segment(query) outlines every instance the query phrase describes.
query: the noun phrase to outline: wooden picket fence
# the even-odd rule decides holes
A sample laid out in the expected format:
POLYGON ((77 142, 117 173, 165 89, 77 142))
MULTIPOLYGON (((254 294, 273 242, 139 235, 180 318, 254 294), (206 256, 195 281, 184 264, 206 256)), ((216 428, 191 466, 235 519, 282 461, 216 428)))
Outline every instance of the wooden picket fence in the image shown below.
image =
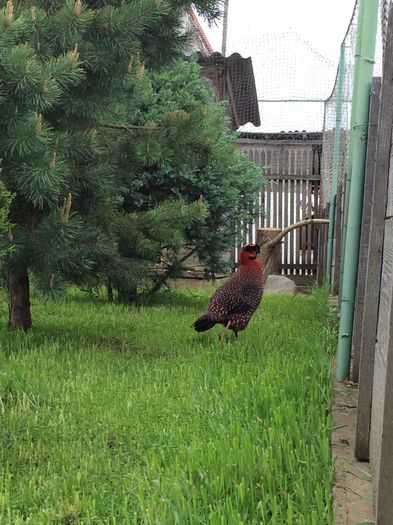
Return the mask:
MULTIPOLYGON (((257 228, 277 228, 282 229, 293 223, 310 218, 318 218, 320 207, 320 190, 322 139, 322 133, 295 133, 270 134, 262 133, 242 133, 238 140, 239 147, 248 154, 249 159, 261 168, 267 182, 262 188, 255 206, 255 219, 251 224, 243 225, 239 237, 239 246, 247 242, 255 242, 257 228)), ((309 225, 291 232, 283 241, 279 273, 289 276, 300 286, 309 284, 316 279, 319 232, 319 225, 309 225)))

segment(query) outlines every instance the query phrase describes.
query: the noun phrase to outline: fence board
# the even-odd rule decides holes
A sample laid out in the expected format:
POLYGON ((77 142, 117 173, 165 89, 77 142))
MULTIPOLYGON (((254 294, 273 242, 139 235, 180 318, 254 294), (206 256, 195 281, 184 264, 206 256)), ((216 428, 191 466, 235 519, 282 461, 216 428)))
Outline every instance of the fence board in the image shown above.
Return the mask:
POLYGON ((359 375, 358 408, 355 448, 355 456, 359 459, 368 459, 369 455, 371 408, 376 331, 377 327, 378 308, 381 273, 382 260, 381 247, 383 243, 387 188, 389 169, 389 155, 391 144, 393 113, 391 109, 391 102, 393 98, 393 35, 390 33, 387 44, 384 67, 384 76, 382 82, 378 126, 378 134, 376 147, 375 170, 376 175, 373 180, 373 203, 370 220, 370 227, 367 260, 367 266, 362 323, 363 327, 359 344, 360 354, 359 375))
POLYGON ((360 354, 360 348, 362 337, 364 303, 364 299, 366 288, 366 281, 365 276, 367 271, 368 261, 368 249, 371 223, 371 219, 373 196, 373 180, 375 176, 375 160, 376 152, 379 106, 381 90, 381 78, 374 78, 372 85, 368 133, 367 152, 365 170, 365 178, 363 208, 358 272, 352 342, 353 352, 353 358, 351 374, 352 381, 358 382, 359 376, 360 354))
MULTIPOLYGON (((295 222, 301 222, 301 181, 295 181, 295 192, 296 196, 295 213, 295 222)), ((297 257, 297 262, 300 267, 300 259, 301 255, 300 254, 300 233, 298 229, 293 232, 295 232, 295 246, 297 257)), ((299 267, 296 271, 296 275, 301 275, 303 270, 299 267)))
POLYGON ((277 196, 277 184, 275 180, 273 182, 272 180, 273 192, 273 227, 276 228, 278 227, 277 218, 277 211, 278 207, 277 196))
POLYGON ((336 212, 335 223, 335 238, 334 271, 332 277, 332 291, 334 295, 338 295, 339 289, 339 279, 341 259, 342 239, 342 211, 343 197, 342 182, 339 182, 337 190, 336 203, 335 214, 336 212))
MULTIPOLYGON (((378 393, 373 401, 373 422, 374 428, 373 433, 377 434, 377 439, 373 446, 378 443, 378 448, 375 452, 377 456, 377 467, 373 457, 373 464, 376 471, 376 524, 381 525, 388 525, 392 524, 393 508, 393 461, 393 370, 393 244, 393 219, 389 218, 386 222, 385 227, 384 258, 381 287, 380 319, 378 325, 378 338, 377 353, 374 374, 374 380, 378 387, 378 393)), ((389 185, 393 185, 393 178, 389 185)))
MULTIPOLYGON (((288 179, 286 182, 285 180, 285 194, 284 203, 283 222, 285 219, 285 217, 288 217, 288 193, 290 190, 289 183, 288 179)), ((288 251, 287 246, 288 238, 285 238, 282 246, 283 260, 282 258, 283 264, 287 264, 288 262, 288 251)))
POLYGON ((266 184, 264 191, 265 209, 265 213, 264 222, 266 227, 270 227, 270 182, 269 180, 266 184))
MULTIPOLYGON (((293 225, 294 221, 294 196, 295 188, 294 190, 295 181, 290 181, 289 202, 290 210, 289 215, 289 219, 288 223, 293 225)), ((295 264, 294 241, 294 233, 292 230, 288 236, 289 252, 290 256, 289 259, 291 264, 295 264)), ((295 273, 292 270, 291 274, 295 273)), ((300 157, 300 155, 297 156, 300 157)))
POLYGON ((278 218, 279 216, 278 226, 281 230, 283 227, 283 208, 284 188, 284 184, 282 180, 281 180, 277 182, 279 189, 278 200, 279 198, 278 205, 278 218))
MULTIPOLYGON (((312 262, 312 240, 313 226, 308 224, 307 229, 307 261, 310 266, 312 262)), ((312 218, 312 183, 309 181, 307 181, 307 218, 312 218)))
MULTIPOLYGON (((307 257, 307 229, 306 227, 302 227, 300 231, 301 231, 302 237, 302 259, 303 263, 307 263, 308 262, 307 257)), ((303 181, 302 194, 302 220, 306 219, 307 212, 306 211, 306 207, 307 183, 304 179, 303 181)), ((305 272, 306 274, 306 269, 305 272)))

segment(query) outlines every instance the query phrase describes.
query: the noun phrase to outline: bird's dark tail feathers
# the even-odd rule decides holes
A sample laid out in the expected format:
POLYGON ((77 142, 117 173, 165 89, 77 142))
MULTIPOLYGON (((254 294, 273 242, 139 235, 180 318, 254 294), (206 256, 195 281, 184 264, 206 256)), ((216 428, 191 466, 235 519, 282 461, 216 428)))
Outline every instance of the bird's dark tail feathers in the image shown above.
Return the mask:
POLYGON ((216 323, 205 313, 200 316, 192 325, 197 332, 200 332, 208 330, 213 327, 216 323))

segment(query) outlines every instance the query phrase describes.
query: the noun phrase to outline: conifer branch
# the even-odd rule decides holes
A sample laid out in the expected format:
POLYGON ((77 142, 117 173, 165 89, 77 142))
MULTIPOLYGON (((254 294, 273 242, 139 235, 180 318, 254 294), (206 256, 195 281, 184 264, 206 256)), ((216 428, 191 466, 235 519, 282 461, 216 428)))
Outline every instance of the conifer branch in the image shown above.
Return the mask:
POLYGON ((6 4, 5 20, 7 26, 11 24, 13 17, 14 10, 14 6, 12 0, 8 0, 6 4))
POLYGON ((62 222, 64 223, 68 222, 70 214, 72 203, 72 197, 71 193, 68 193, 66 198, 65 196, 62 207, 60 209, 60 217, 62 222))
POLYGON ((161 126, 142 126, 129 124, 101 123, 97 123, 98 127, 101 127, 115 129, 124 130, 131 134, 132 135, 134 135, 134 131, 150 131, 161 128, 161 126))

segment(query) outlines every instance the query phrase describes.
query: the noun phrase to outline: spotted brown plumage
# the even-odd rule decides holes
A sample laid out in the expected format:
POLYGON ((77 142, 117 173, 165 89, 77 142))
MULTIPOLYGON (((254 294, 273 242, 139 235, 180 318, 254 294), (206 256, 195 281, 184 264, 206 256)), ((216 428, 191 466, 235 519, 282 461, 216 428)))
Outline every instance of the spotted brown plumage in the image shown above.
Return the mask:
POLYGON ((227 331, 231 329, 237 337, 237 333, 245 328, 259 305, 262 297, 264 285, 264 277, 257 255, 260 251, 260 247, 255 244, 248 244, 241 250, 240 259, 241 263, 236 273, 220 287, 216 291, 212 297, 207 309, 195 322, 193 326, 197 332, 208 330, 216 324, 223 324, 225 328, 221 338, 224 339, 227 331))

